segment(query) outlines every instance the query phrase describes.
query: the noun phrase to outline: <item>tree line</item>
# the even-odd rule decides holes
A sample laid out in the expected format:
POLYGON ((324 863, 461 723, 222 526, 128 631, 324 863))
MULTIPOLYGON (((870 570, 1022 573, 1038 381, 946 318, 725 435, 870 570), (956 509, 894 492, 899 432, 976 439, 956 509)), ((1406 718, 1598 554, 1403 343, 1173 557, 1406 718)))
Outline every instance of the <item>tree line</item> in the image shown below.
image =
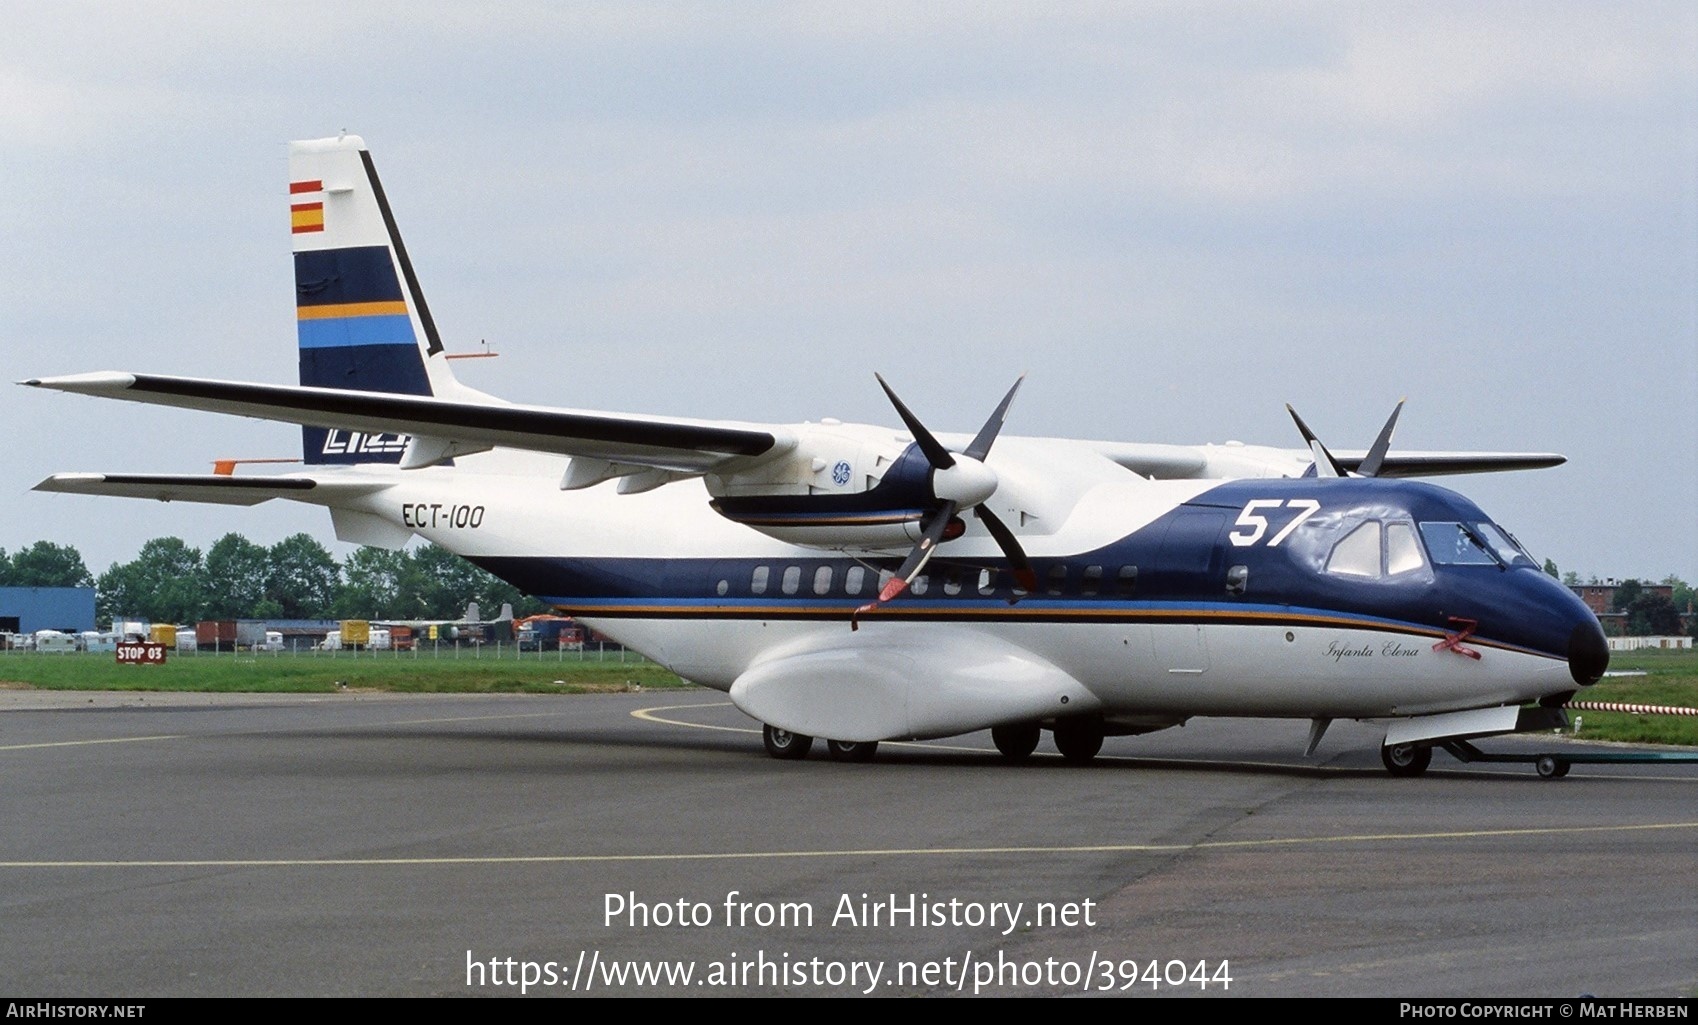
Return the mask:
POLYGON ((486 616, 494 615, 502 603, 512 603, 518 616, 548 611, 545 605, 456 555, 432 544, 400 552, 361 547, 340 562, 308 533, 295 534, 267 547, 230 532, 203 552, 174 536, 149 539, 131 562, 115 563, 96 579, 74 547, 39 541, 10 555, 0 548, 0 587, 95 587, 97 620, 103 623, 121 617, 180 623, 216 619, 458 619, 469 601, 479 602, 486 616))

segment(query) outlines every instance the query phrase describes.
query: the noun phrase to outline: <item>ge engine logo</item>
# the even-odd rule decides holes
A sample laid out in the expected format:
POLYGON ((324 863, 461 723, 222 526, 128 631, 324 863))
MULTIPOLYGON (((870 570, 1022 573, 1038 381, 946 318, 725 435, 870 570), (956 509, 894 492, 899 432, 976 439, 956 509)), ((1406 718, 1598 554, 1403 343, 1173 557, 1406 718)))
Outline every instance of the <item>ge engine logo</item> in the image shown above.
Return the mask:
POLYGON ((832 472, 832 479, 836 485, 841 486, 845 485, 849 482, 851 475, 851 467, 848 462, 839 460, 834 466, 832 472))

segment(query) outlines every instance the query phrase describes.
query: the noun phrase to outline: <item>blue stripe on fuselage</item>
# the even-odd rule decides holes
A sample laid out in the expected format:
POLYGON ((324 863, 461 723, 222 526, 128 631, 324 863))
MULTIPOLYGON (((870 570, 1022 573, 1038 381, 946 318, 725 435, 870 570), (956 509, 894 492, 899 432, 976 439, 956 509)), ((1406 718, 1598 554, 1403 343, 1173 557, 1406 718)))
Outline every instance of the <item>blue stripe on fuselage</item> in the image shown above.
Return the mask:
MULTIPOLYGON (((1041 588, 1011 607, 1007 563, 999 559, 952 560, 945 546, 928 567, 929 595, 905 595, 875 615, 965 621, 1287 622, 1357 629, 1391 629, 1434 637, 1457 630, 1456 618, 1476 620, 1480 642, 1565 658, 1571 629, 1591 616, 1577 598, 1534 568, 1486 566, 1429 566, 1421 573, 1381 579, 1353 578, 1323 571, 1330 547, 1362 521, 1488 520, 1476 505, 1454 493, 1425 483, 1397 480, 1279 479, 1231 482, 1205 492, 1116 542, 1076 556, 1032 559, 1041 588), (1238 519, 1249 501, 1282 503, 1258 508, 1270 523, 1255 544, 1234 546, 1227 536, 1251 533, 1238 519), (1274 547, 1270 540, 1296 514, 1283 504, 1294 498, 1319 502, 1321 508, 1274 547), (986 567, 999 570, 1000 586, 987 596, 977 593, 978 572, 986 567), (1242 597, 1226 593, 1227 574, 1234 566, 1245 566, 1247 581, 1242 597), (960 596, 943 596, 944 581, 953 573, 961 586, 960 596), (1136 567, 1135 583, 1125 589, 1118 578, 1122 567, 1136 567)), ((682 560, 534 558, 481 558, 474 561, 530 593, 577 614, 760 618, 844 618, 877 591, 876 569, 895 570, 898 559, 858 560, 813 557, 799 550, 791 558, 682 560), (844 593, 844 574, 855 565, 868 566, 858 596, 844 593), (827 595, 813 594, 814 573, 823 566, 832 569, 827 595), (754 595, 750 581, 759 566, 768 567, 766 593, 754 595), (796 594, 781 594, 783 576, 792 566, 798 570, 796 594)))

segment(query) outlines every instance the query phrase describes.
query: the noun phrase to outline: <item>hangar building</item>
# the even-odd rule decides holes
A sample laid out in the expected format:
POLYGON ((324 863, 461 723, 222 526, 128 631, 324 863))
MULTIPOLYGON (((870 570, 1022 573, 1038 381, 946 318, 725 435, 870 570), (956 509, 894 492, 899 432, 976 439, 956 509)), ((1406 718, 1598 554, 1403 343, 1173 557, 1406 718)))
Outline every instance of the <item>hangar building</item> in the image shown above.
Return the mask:
POLYGON ((0 633, 32 633, 38 630, 51 629, 73 632, 91 631, 95 629, 95 605, 96 593, 94 588, 26 587, 0 587, 0 633))

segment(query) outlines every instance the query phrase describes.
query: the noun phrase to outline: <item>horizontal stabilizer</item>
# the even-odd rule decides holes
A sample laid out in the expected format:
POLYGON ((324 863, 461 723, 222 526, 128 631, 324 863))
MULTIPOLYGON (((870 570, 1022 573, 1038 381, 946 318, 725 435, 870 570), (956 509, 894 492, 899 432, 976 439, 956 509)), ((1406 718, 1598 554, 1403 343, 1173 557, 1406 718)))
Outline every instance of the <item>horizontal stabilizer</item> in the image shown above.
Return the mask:
POLYGON ((375 493, 392 485, 387 483, 367 481, 324 481, 297 477, 245 478, 222 475, 186 475, 63 473, 44 479, 32 490, 47 492, 247 506, 256 505, 279 497, 317 504, 326 504, 336 498, 375 493))
POLYGON ((270 385, 155 375, 102 372, 26 381, 28 385, 76 393, 364 433, 368 435, 420 436, 476 446, 493 446, 603 459, 689 473, 704 473, 729 460, 778 454, 794 446, 794 440, 771 428, 731 426, 673 418, 639 417, 519 405, 452 401, 433 397, 296 386, 270 385))

